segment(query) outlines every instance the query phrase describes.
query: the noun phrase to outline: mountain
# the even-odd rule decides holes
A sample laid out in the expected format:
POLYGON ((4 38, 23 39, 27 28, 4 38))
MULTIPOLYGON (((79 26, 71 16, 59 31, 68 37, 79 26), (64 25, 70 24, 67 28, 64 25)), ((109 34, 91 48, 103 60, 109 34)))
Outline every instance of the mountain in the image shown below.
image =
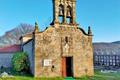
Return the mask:
POLYGON ((100 55, 104 55, 102 54, 107 55, 120 55, 120 41, 115 41, 117 42, 105 43, 93 43, 94 54, 100 55))
POLYGON ((113 42, 111 43, 120 44, 120 41, 115 41, 117 42, 113 42))
POLYGON ((34 29, 34 27, 32 25, 28 24, 23 24, 23 23, 19 25, 15 28, 7 32, 2 36, 0 38, 0 47, 3 47, 16 44, 20 44, 19 38, 23 35, 27 34, 28 33, 32 33, 34 29))
MULTIPOLYGON (((0 39, 0 48, 3 47, 4 47, 16 44, 20 44, 19 38, 23 35, 27 34, 28 33, 32 33, 34 29, 34 27, 32 25, 28 24, 21 24, 19 25, 15 28, 5 33, 5 35, 1 36, 0 39)), ((115 41, 117 42, 105 43, 93 43, 94 54, 102 55, 102 54, 106 55, 110 54, 111 55, 116 55, 114 54, 120 55, 120 41, 115 41)))

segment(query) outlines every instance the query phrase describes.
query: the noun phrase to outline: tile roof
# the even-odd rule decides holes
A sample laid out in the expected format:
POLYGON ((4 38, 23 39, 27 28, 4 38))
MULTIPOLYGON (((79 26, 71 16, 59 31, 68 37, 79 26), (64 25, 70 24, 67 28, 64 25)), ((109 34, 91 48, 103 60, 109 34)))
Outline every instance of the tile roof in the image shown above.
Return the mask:
POLYGON ((11 45, 6 47, 0 48, 0 52, 4 53, 15 52, 20 51, 20 45, 11 45))

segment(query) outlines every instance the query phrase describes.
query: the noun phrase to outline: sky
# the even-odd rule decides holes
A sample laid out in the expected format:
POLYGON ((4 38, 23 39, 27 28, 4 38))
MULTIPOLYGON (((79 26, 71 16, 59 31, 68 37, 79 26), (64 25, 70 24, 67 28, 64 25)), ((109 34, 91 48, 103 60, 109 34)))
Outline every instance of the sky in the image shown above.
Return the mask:
MULTIPOLYGON (((77 19, 76 21, 82 29, 83 28, 87 33, 88 26, 91 26, 92 32, 94 36, 93 37, 93 42, 108 42, 119 41, 120 39, 120 0, 77 0, 76 9, 77 19)), ((10 30, 14 28, 21 23, 25 23, 34 25, 35 21, 37 20, 39 25, 39 29, 42 30, 43 30, 47 27, 48 27, 51 22, 53 18, 53 12, 52 0, 0 0, 0 36, 1 36, 6 33, 5 32, 10 30)))

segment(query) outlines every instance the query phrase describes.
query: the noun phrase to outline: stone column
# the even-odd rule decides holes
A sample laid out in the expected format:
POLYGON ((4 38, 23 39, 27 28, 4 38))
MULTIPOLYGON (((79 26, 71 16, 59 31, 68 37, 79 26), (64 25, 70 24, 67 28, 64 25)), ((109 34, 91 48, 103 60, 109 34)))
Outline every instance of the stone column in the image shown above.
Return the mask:
POLYGON ((54 19, 54 23, 59 23, 58 17, 59 15, 59 1, 57 0, 53 0, 54 8, 52 9, 54 9, 53 13, 54 19))
POLYGON ((72 4, 72 23, 75 24, 76 24, 76 1, 73 1, 72 4))
POLYGON ((66 23, 66 12, 67 14, 66 9, 66 2, 64 0, 64 12, 63 19, 63 23, 66 23))

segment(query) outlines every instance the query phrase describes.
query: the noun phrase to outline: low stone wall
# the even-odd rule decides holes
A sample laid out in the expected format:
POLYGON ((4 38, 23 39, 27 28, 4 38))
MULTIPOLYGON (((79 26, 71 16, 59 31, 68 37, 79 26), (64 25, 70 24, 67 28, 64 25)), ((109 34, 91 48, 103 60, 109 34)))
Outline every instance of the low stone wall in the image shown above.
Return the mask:
POLYGON ((0 68, 2 66, 7 67, 11 67, 12 66, 11 62, 12 56, 13 58, 14 53, 10 52, 12 53, 4 53, 0 52, 0 68))

